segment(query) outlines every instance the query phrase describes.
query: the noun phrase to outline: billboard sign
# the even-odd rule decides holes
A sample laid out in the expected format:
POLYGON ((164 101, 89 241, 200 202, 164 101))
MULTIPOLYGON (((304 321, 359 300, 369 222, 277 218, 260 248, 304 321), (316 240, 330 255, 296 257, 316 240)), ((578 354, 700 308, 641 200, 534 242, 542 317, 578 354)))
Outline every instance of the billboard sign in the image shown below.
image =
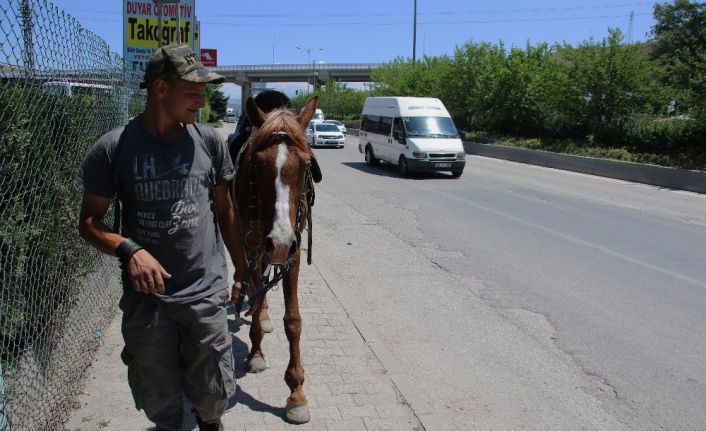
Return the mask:
POLYGON ((134 0, 123 0, 123 57, 126 69, 126 79, 135 86, 142 80, 146 66, 151 55, 160 45, 177 43, 179 36, 182 43, 194 48, 200 44, 194 38, 196 34, 195 0, 134 0), (177 28, 177 13, 179 23, 177 28))
POLYGON ((202 48, 200 54, 200 60, 203 65, 209 67, 217 67, 217 49, 202 48))

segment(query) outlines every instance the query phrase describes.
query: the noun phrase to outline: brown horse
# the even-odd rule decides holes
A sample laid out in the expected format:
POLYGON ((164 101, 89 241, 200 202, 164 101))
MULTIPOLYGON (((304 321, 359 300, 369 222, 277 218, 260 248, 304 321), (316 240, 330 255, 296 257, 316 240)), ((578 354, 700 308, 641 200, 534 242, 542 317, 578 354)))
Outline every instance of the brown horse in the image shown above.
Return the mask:
POLYGON ((248 261, 247 292, 251 306, 252 322, 249 334, 252 345, 247 359, 249 372, 260 372, 266 368, 262 343, 264 332, 263 323, 268 321, 265 295, 268 289, 281 278, 285 304, 284 326, 289 345, 290 359, 284 378, 291 392, 286 405, 286 420, 295 423, 309 422, 310 416, 303 387, 304 373, 299 346, 302 324, 297 295, 301 248, 301 235, 307 224, 311 222, 311 206, 313 202, 313 183, 321 181, 321 172, 314 156, 305 139, 304 131, 315 111, 317 98, 311 99, 297 117, 288 109, 276 109, 266 115, 251 97, 246 102, 246 112, 253 129, 250 139, 240 156, 234 189, 248 261), (271 271, 275 274, 273 281, 268 278, 271 271))

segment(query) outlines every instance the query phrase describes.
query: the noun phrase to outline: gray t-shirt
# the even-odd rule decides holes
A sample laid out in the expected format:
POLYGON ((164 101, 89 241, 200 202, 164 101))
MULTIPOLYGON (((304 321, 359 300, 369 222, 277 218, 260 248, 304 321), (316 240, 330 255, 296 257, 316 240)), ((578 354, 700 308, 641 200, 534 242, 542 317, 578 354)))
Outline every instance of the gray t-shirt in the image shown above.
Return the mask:
MULTIPOLYGON (((218 232, 211 186, 225 184, 233 178, 234 170, 224 142, 211 127, 189 125, 171 141, 163 141, 151 135, 143 126, 139 117, 124 126, 114 129, 100 137, 82 164, 82 175, 84 191, 111 198, 117 193, 122 203, 122 235, 136 241, 154 256, 172 277, 165 280, 165 294, 156 296, 167 302, 185 302, 200 299, 227 287, 227 270, 223 244, 218 232)), ((143 295, 134 291, 125 271, 123 271, 123 284, 126 292, 143 295)))

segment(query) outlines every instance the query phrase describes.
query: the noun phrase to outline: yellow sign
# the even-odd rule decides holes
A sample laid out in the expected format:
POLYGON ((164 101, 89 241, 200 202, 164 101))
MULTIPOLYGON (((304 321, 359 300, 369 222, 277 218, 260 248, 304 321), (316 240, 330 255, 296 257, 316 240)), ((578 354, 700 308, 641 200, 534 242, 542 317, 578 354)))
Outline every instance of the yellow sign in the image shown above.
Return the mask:
MULTIPOLYGON (((127 18, 126 33, 125 37, 128 46, 144 48, 155 48, 159 47, 158 40, 161 33, 162 45, 177 43, 177 30, 176 19, 162 19, 161 23, 158 28, 158 18, 149 18, 138 16, 131 16, 127 18)), ((192 45, 192 41, 190 39, 193 29, 191 20, 182 19, 180 22, 181 44, 192 45)))

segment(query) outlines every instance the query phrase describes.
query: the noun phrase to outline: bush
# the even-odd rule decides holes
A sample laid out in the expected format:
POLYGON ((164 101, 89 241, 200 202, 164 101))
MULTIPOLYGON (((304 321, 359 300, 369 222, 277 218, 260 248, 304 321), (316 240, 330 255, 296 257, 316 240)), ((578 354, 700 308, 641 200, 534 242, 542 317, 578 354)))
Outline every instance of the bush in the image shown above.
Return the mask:
POLYGON ((49 95, 38 88, 14 85, 0 88, 0 182, 3 186, 0 192, 0 271, 3 275, 0 279, 0 349, 5 367, 13 361, 12 355, 20 351, 25 343, 38 337, 50 337, 63 320, 61 313, 74 298, 79 278, 85 275, 89 266, 89 255, 85 244, 77 238, 76 228, 81 192, 74 184, 82 159, 99 135, 124 120, 118 106, 110 100, 93 100, 86 94, 72 97, 49 95), (110 111, 103 112, 96 108, 96 101, 110 111))
POLYGON ((682 152, 691 153, 703 151, 703 146, 706 139, 706 128, 695 121, 690 119, 664 119, 640 117, 636 116, 630 119, 626 124, 623 131, 624 135, 623 140, 625 145, 635 152, 649 152, 670 155, 675 155, 682 152))

